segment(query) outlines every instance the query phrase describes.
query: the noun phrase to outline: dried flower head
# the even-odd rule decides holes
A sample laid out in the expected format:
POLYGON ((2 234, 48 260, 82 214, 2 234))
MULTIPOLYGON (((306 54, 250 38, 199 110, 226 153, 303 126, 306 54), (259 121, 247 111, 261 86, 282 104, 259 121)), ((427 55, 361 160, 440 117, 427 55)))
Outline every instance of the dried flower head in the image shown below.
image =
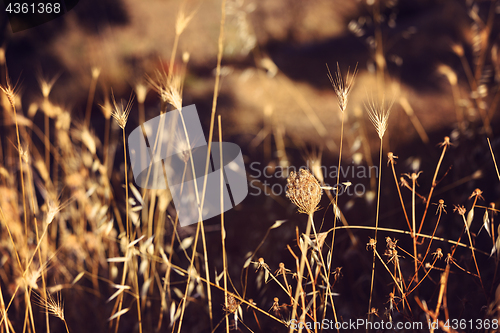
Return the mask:
POLYGON ((371 238, 369 238, 369 242, 366 245, 366 250, 371 249, 373 249, 374 250, 376 246, 377 242, 375 239, 371 238))
POLYGON ((437 248, 435 252, 431 254, 434 256, 434 260, 441 259, 443 256, 442 250, 441 248, 437 248))
POLYGON ((407 173, 403 174, 404 175, 408 177, 408 178, 412 180, 412 182, 414 181, 417 186, 419 186, 417 180, 420 175, 423 171, 419 171, 418 173, 415 172, 411 173, 411 175, 407 173))
POLYGON ((396 159, 398 159, 398 156, 395 156, 393 152, 389 152, 388 155, 388 162, 387 164, 391 163, 396 164, 395 158, 396 159))
POLYGON ((482 196, 483 191, 482 191, 478 188, 476 188, 472 193, 469 198, 469 200, 476 196, 478 199, 482 199, 484 202, 484 198, 482 196))
POLYGON ((369 115, 370 120, 374 126, 378 135, 380 139, 382 139, 388 126, 388 121, 391 109, 394 103, 394 99, 389 105, 385 105, 384 101, 378 104, 372 100, 367 104, 364 105, 367 110, 369 115))
POLYGON ((236 313, 240 304, 232 294, 228 293, 227 298, 227 306, 224 305, 224 311, 227 313, 236 313))
POLYGON ((298 173, 292 171, 287 180, 286 196, 298 207, 299 212, 307 214, 311 214, 316 211, 322 195, 322 189, 317 179, 306 169, 300 169, 298 173))
POLYGON ((445 209, 446 205, 445 206, 444 201, 443 199, 439 199, 438 203, 433 203, 433 204, 438 206, 436 212, 437 215, 439 211, 441 214, 443 210, 446 214, 447 213, 445 209))
POLYGON ((327 64, 327 68, 328 72, 328 77, 337 96, 339 105, 341 111, 344 112, 347 106, 348 96, 352 88, 355 78, 357 74, 357 63, 352 74, 350 76, 349 72, 350 68, 348 68, 345 81, 341 74, 340 68, 337 62, 337 71, 335 72, 335 76, 332 75, 327 64))
POLYGON ((125 107, 122 100, 118 105, 112 93, 113 107, 114 105, 113 110, 111 114, 121 128, 124 129, 126 125, 132 106, 133 102, 133 98, 132 94, 125 107))
POLYGON ((438 146, 441 147, 445 146, 447 147, 452 145, 451 141, 450 143, 450 138, 447 136, 445 136, 443 142, 439 143, 438 146))
POLYGON ((454 207, 453 212, 457 212, 461 215, 465 215, 466 211, 466 208, 462 205, 454 205, 454 207))

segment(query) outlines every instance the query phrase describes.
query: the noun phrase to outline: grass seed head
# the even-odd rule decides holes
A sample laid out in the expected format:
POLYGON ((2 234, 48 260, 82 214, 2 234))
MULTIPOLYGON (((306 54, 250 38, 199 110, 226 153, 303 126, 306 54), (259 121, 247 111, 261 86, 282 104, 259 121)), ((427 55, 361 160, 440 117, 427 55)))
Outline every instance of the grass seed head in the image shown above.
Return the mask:
POLYGON ((292 171, 287 180, 286 196, 298 207, 299 212, 307 214, 311 214, 316 211, 322 195, 322 190, 318 181, 310 172, 309 170, 304 169, 300 169, 298 173, 292 171))
POLYGON ((126 106, 123 105, 123 101, 121 101, 119 105, 117 103, 113 95, 112 94, 113 104, 113 110, 111 114, 118 124, 120 128, 124 129, 128 120, 129 115, 133 104, 133 96, 131 96, 129 100, 126 105, 126 106))
POLYGON ((337 71, 335 72, 335 76, 332 75, 327 64, 328 73, 328 77, 337 96, 339 105, 341 112, 344 112, 346 109, 348 100, 348 96, 351 90, 354 83, 355 78, 357 74, 357 64, 352 74, 350 74, 348 69, 345 79, 342 76, 338 62, 337 64, 337 71))
POLYGON ((7 75, 6 80, 6 84, 4 85, 0 85, 0 89, 6 96, 9 102, 13 108, 15 107, 16 97, 18 93, 18 84, 12 85, 9 77, 7 75))
POLYGON ((48 313, 58 318, 63 321, 65 321, 64 310, 64 305, 61 298, 61 294, 59 293, 56 294, 55 298, 48 291, 46 295, 46 300, 42 298, 42 296, 35 294, 37 299, 36 302, 37 304, 48 311, 48 313))
POLYGON ((165 71, 156 71, 156 80, 149 79, 149 82, 153 88, 157 91, 160 96, 162 102, 172 105, 175 109, 180 110, 182 109, 182 77, 179 75, 172 74, 174 75, 167 74, 165 71))
POLYGON ((365 104, 365 108, 367 109, 369 116, 370 121, 372 122, 380 139, 384 136, 388 126, 388 121, 391 109, 395 101, 392 101, 389 105, 385 105, 384 101, 378 104, 372 100, 367 104, 365 104))

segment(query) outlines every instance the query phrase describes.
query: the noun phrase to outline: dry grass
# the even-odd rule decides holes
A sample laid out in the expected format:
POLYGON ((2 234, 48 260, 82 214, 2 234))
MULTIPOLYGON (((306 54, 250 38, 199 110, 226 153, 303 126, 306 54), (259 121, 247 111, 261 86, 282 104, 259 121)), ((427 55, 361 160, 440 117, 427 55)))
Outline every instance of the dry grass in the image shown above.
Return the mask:
MULTIPOLYGON (((87 331, 78 316, 99 312, 95 321, 101 331, 240 332, 298 331, 321 332, 320 327, 294 324, 330 320, 334 322, 362 319, 372 322, 420 322, 424 318, 437 323, 441 331, 455 331, 446 326, 451 319, 467 319, 451 303, 462 297, 460 284, 475 288, 473 304, 482 306, 480 320, 500 320, 500 293, 497 272, 500 256, 500 227, 497 220, 497 192, 477 189, 462 195, 462 202, 449 202, 450 190, 462 184, 473 184, 480 174, 496 184, 500 179, 495 154, 493 115, 485 106, 495 105, 500 90, 498 81, 488 82, 498 95, 490 96, 482 90, 484 71, 496 57, 489 38, 493 24, 493 6, 483 22, 474 11, 473 23, 482 29, 477 35, 474 66, 470 65, 460 44, 452 47, 463 67, 471 97, 469 104, 481 117, 476 133, 468 127, 457 74, 449 65, 440 64, 437 69, 451 84, 456 115, 454 135, 446 136, 439 144, 424 128, 406 97, 394 96, 431 153, 422 157, 424 168, 396 164, 399 156, 389 151, 386 170, 383 152, 390 142, 392 118, 401 110, 374 98, 365 103, 366 112, 359 112, 348 103, 359 68, 343 77, 339 63, 334 74, 327 71, 340 111, 340 133, 330 134, 310 104, 270 58, 259 51, 257 44, 251 44, 262 82, 278 80, 293 97, 330 151, 308 155, 315 160, 311 167, 281 175, 286 181, 286 194, 268 196, 281 205, 270 212, 259 202, 247 210, 221 214, 216 225, 203 221, 193 226, 181 228, 169 190, 138 189, 132 179, 126 135, 137 117, 141 125, 145 119, 148 90, 156 90, 157 115, 183 107, 189 54, 184 52, 181 63, 177 55, 182 34, 196 16, 198 7, 188 12, 183 3, 172 26, 174 36, 168 69, 160 67, 153 78, 134 83, 138 114, 131 95, 127 103, 117 102, 111 86, 99 80, 106 68, 92 67, 83 121, 50 97, 58 76, 51 80, 39 79, 43 101, 29 108, 25 117, 19 86, 11 84, 2 47, 0 57, 3 74, 1 107, 6 122, 0 138, 0 261, 0 332, 62 332, 87 331), (342 159, 346 142, 371 154, 366 131, 379 143, 378 182, 364 196, 369 215, 366 220, 348 219, 349 209, 358 204, 353 198, 340 197, 338 187, 349 188, 353 179, 338 172, 335 187, 326 185, 328 177, 318 163, 335 160, 337 170, 348 164, 342 159), (472 175, 441 186, 441 181, 450 179, 450 154, 469 154, 462 145, 471 133, 481 137, 497 173, 484 174, 476 169, 472 175), (237 232, 236 221, 247 213, 263 220, 274 219, 257 240, 237 232), (100 85, 105 92, 101 115, 91 114, 100 85), (253 250, 235 259, 241 243, 249 241, 253 250), (43 110, 43 131, 35 119, 37 109, 43 110), (95 118, 105 122, 104 133, 97 134, 95 118), (342 275, 354 270, 358 277, 346 282, 342 275), (356 115, 356 127, 348 120, 351 107, 356 115), (295 229, 290 221, 273 217, 285 215, 296 222, 295 229), (294 216, 285 211, 294 205, 294 216), (375 129, 363 128, 370 121, 375 129), (480 204, 487 198, 491 205, 480 204), (60 321, 49 321, 51 315, 60 321)), ((248 146, 252 148, 263 146, 265 160, 277 155, 278 166, 289 166, 296 151, 309 151, 309 147, 291 133, 287 133, 269 105, 264 128, 248 146)), ((205 175, 211 167, 210 154, 217 119, 218 141, 223 142, 223 119, 218 105, 223 76, 226 10, 248 15, 233 3, 222 1, 214 84, 211 102, 205 175)), ((394 80, 388 73, 381 14, 384 4, 379 1, 369 8, 373 21, 372 73, 379 92, 389 91, 388 82, 394 80)), ((206 175, 200 189, 195 185, 198 213, 201 218, 208 184, 206 175)), ((190 169, 196 179, 192 151, 184 155, 185 173, 190 169)), ((256 40, 245 18, 245 38, 256 40)), ((157 150, 162 133, 149 143, 157 150)), ((360 158, 371 162, 371 155, 360 158)), ((225 201, 220 197, 221 212, 225 201)))

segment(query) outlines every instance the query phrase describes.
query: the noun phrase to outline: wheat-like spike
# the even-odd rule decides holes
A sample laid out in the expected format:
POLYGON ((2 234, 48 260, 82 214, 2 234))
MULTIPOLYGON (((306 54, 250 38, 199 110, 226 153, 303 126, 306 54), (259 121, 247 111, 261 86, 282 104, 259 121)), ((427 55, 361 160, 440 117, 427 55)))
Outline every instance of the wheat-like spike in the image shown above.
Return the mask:
POLYGON ((124 129, 126 125, 129 116, 133 103, 133 94, 129 99, 129 101, 128 101, 126 106, 123 105, 123 101, 121 101, 118 105, 113 94, 112 92, 113 110, 111 114, 118 124, 120 128, 124 129))
POLYGON ((174 74, 172 75, 167 74, 164 70, 159 72, 159 69, 156 73, 156 81, 148 77, 148 80, 152 87, 158 92, 163 103, 167 103, 172 105, 175 109, 180 110, 182 109, 182 82, 183 80, 181 75, 174 74))
POLYGON ((392 107, 394 103, 394 100, 386 107, 383 100, 380 104, 376 104, 372 99, 368 104, 365 104, 365 108, 367 109, 370 121, 372 122, 380 139, 382 139, 387 129, 390 112, 392 107))
POLYGON ((5 94, 8 99, 9 103, 13 106, 15 105, 15 99, 18 94, 19 90, 19 88, 18 81, 16 84, 12 85, 9 76, 7 76, 5 85, 0 85, 0 90, 5 94))
POLYGON ((60 293, 57 293, 55 299, 47 290, 46 296, 46 300, 42 299, 41 295, 34 293, 36 299, 36 303, 41 307, 45 309, 52 315, 64 321, 65 321, 64 310, 64 304, 60 293))
POLYGON ((335 72, 335 76, 332 75, 327 64, 328 75, 327 75, 337 96, 340 109, 343 113, 346 109, 348 100, 348 96, 352 88, 356 76, 358 71, 357 63, 352 74, 350 76, 350 69, 349 67, 345 79, 342 76, 338 62, 337 63, 337 71, 335 72))

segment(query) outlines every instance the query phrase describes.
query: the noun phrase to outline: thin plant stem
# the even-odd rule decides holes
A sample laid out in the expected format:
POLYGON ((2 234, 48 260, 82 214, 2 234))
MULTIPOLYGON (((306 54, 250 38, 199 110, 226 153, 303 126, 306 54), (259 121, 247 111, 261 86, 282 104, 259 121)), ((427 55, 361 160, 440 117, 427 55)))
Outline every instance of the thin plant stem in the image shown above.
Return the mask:
MULTIPOLYGON (((437 221, 431 237, 425 254, 422 260, 421 261, 420 265, 417 270, 417 273, 423 265, 428 254, 430 250, 433 239, 439 225, 442 214, 443 209, 437 208, 439 209, 439 213, 437 221)), ((409 284, 410 286, 415 276, 415 274, 412 278, 412 279, 409 284)), ((425 278, 428 274, 426 274, 422 280, 426 279, 425 278)), ((415 286, 412 290, 413 290, 417 287, 415 286)), ((417 285, 418 286, 420 283, 417 284, 417 285)))
MULTIPOLYGON (((129 242, 131 241, 130 237, 129 216, 129 202, 128 179, 127 159, 126 148, 125 129, 123 126, 122 131, 123 145, 124 153, 125 173, 124 171, 125 176, 126 204, 126 219, 125 221, 126 225, 126 229, 127 241, 129 242)), ((121 284, 124 285, 125 283, 128 266, 125 260, 123 271, 121 284)), ((123 292, 119 297, 117 301, 118 303, 118 307, 117 312, 121 312, 123 301, 123 292)), ((116 319, 115 333, 118 332, 120 317, 119 315, 116 319)), ((129 258, 128 257, 129 248, 127 247, 126 253, 125 257, 129 258)), ((140 327, 142 329, 141 324, 140 327)))
MULTIPOLYGON (((307 238, 310 236, 311 226, 313 222, 313 212, 308 214, 308 220, 305 233, 306 239, 302 242, 301 251, 301 256, 297 278, 298 282, 297 281, 297 286, 294 298, 294 302, 292 310, 291 319, 296 319, 297 311, 297 306, 299 298, 302 293, 302 283, 303 273, 305 265, 307 249, 307 238)), ((290 326, 289 333, 293 333, 293 328, 290 326)))
MULTIPOLYGON (((380 139, 380 146, 379 173, 379 177, 377 195, 377 201, 376 216, 375 227, 374 238, 376 241, 377 237, 379 218, 380 199, 381 179, 381 167, 382 163, 383 141, 383 135, 380 139)), ((375 261, 376 255, 374 250, 372 264, 372 270, 371 281, 369 301, 368 312, 368 320, 370 319, 373 291, 374 284, 375 266, 375 261)))
POLYGON ((92 77, 88 96, 86 109, 85 118, 85 127, 89 128, 90 124, 92 107, 92 106, 95 94, 98 78, 98 76, 92 75, 92 77))
MULTIPOLYGON (((222 142, 222 136, 221 117, 219 114, 218 119, 219 136, 220 166, 220 203, 221 213, 220 217, 221 229, 222 256, 223 262, 223 274, 224 292, 225 308, 228 309, 228 300, 227 277, 227 260, 225 242, 226 235, 224 221, 224 195, 223 197, 225 182, 224 183, 223 162, 223 158, 222 151, 223 153, 222 142)), ((226 326, 226 332, 229 333, 230 329, 229 324, 229 316, 225 316, 226 326)))
POLYGON ((404 203, 401 193, 395 170, 394 164, 394 158, 390 158, 389 163, 390 161, 391 167, 398 192, 398 194, 400 201, 405 217, 407 224, 409 228, 410 232, 412 232, 412 228, 410 224, 409 220, 404 203))
MULTIPOLYGON (((224 28, 226 13, 226 0, 223 0, 221 6, 221 17, 219 33, 218 44, 217 63, 214 89, 210 122, 210 127, 208 141, 207 153, 204 176, 204 180, 201 201, 200 209, 203 208, 206 191, 210 158, 212 141, 213 137, 216 109, 219 91, 221 68, 221 64, 223 52, 224 28)), ((213 327, 211 294, 209 282, 208 265, 208 259, 205 258, 207 282, 207 295, 209 299, 209 311, 211 327, 213 327)), ((183 308, 182 312, 184 312, 185 307, 185 303, 183 303, 183 308)), ((203 220, 201 220, 202 227, 203 229, 203 220)), ((181 325, 179 325, 179 333, 181 325)), ((190 277, 188 276, 188 282, 190 277)), ((193 171, 194 173, 194 166, 193 171)))
POLYGON ((124 157, 124 165, 125 169, 124 172, 125 176, 126 208, 126 219, 125 224, 126 222, 127 237, 128 241, 131 241, 130 236, 129 215, 129 199, 128 178, 128 167, 127 160, 126 145, 125 130, 123 127, 122 132, 123 143, 124 157))
POLYGON ((445 137, 445 141, 441 144, 443 145, 443 149, 439 160, 433 177, 431 189, 428 196, 426 200, 426 207, 424 211, 420 225, 418 231, 418 233, 420 233, 427 213, 431 198, 435 187, 437 186, 436 179, 442 162, 447 149, 449 145, 449 137, 445 137))
POLYGON ((416 179, 417 179, 416 174, 412 174, 412 226, 413 230, 412 237, 413 242, 414 260, 415 277, 417 284, 418 282, 418 265, 417 246, 416 248, 417 243, 417 239, 415 234, 416 226, 416 218, 415 213, 416 215, 415 193, 416 179))
POLYGON ((487 140, 492 157, 494 164, 498 179, 500 180, 500 174, 495 157, 494 153, 493 152, 489 138, 487 138, 487 140))
POLYGON ((7 96, 11 105, 14 116, 15 125, 16 131, 16 136, 18 148, 18 154, 20 173, 21 184, 23 204, 24 220, 25 232, 26 240, 28 237, 27 214, 26 202, 25 193, 24 179, 22 158, 21 153, 21 145, 19 132, 19 128, 17 116, 17 111, 15 105, 14 98, 15 94, 14 93, 14 89, 8 84, 6 88, 1 88, 7 96))
POLYGON ((49 117, 47 112, 45 112, 44 115, 44 122, 45 130, 44 128, 45 134, 45 138, 44 142, 45 146, 45 162, 47 170, 50 170, 50 130, 49 117))

